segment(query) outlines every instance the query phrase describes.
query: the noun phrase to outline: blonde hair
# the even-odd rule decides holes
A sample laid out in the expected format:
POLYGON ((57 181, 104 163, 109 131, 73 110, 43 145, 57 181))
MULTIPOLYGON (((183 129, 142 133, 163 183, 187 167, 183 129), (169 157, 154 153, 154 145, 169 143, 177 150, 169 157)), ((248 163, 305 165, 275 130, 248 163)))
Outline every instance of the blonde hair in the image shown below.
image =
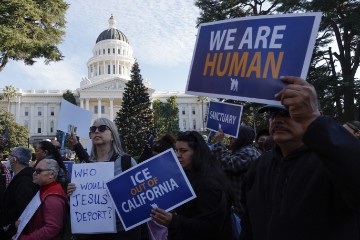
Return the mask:
MULTIPOLYGON (((117 154, 120 156, 124 155, 125 153, 121 145, 120 137, 116 126, 114 122, 106 118, 99 118, 95 120, 93 124, 105 125, 110 129, 112 136, 113 140, 112 143, 111 152, 108 153, 112 156, 116 154, 117 154)), ((94 146, 94 144, 92 144, 92 148, 89 159, 91 161, 96 161, 97 157, 97 154, 96 149, 94 146)))

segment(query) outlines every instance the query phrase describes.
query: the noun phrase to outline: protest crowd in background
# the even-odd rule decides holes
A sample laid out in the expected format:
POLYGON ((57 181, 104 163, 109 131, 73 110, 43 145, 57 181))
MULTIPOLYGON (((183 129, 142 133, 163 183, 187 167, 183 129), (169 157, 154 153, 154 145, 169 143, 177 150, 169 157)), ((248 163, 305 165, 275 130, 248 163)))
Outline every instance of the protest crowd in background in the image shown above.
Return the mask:
MULTIPOLYGON (((300 78, 288 77, 282 80, 291 83, 278 94, 284 106, 267 105, 259 109, 268 115, 269 128, 256 135, 251 127, 244 125, 240 127, 238 138, 231 138, 228 148, 223 144, 224 134, 221 129, 212 138, 215 145, 210 148, 199 132, 185 132, 173 137, 169 135, 157 138, 150 147, 150 152, 141 161, 156 155, 167 149, 174 149, 179 160, 197 196, 195 199, 169 212, 156 207, 150 214, 152 220, 129 231, 125 231, 118 217, 116 223, 117 233, 95 234, 66 234, 68 239, 240 239, 341 239, 359 239, 358 215, 360 195, 358 184, 360 142, 357 135, 360 129, 357 121, 346 122, 343 126, 326 116, 322 116, 317 108, 316 93, 313 87, 300 78), (271 147, 264 149, 264 143, 270 136, 272 141, 271 147)), ((18 239, 36 239, 43 234, 51 237, 40 239, 64 239, 64 232, 69 220, 69 203, 64 191, 70 196, 77 187, 68 178, 69 174, 64 167, 63 159, 54 144, 48 141, 43 141, 36 144, 36 161, 33 167, 28 166, 31 160, 31 152, 25 147, 17 147, 7 157, 9 164, 1 164, 1 230, 0 239, 12 239, 16 233, 17 219, 40 187, 40 198, 42 203, 21 234, 18 239)), ((103 117, 94 121, 90 129, 93 147, 89 156, 77 140, 71 136, 76 152, 83 163, 113 161, 115 165, 114 174, 118 175, 122 170, 122 159, 126 154, 122 149, 119 136, 113 122, 103 117)), ((131 166, 136 166, 135 158, 130 158, 131 166)))
MULTIPOLYGON (((43 140, 34 145, 35 151, 33 156, 29 148, 22 146, 7 150, 9 156, 3 156, 3 140, 0 136, 0 240, 116 239, 123 240, 276 240, 360 240, 360 123, 351 119, 344 123, 336 122, 331 116, 321 115, 316 89, 301 76, 307 76, 305 62, 310 63, 311 51, 322 13, 308 13, 303 15, 290 15, 255 17, 240 24, 230 21, 218 29, 210 23, 200 27, 189 79, 187 91, 193 94, 206 92, 209 86, 216 86, 216 91, 208 96, 242 97, 246 99, 261 99, 276 105, 265 104, 252 115, 266 114, 266 129, 258 131, 241 121, 242 106, 236 105, 236 114, 223 113, 226 104, 218 100, 214 106, 217 110, 208 113, 213 122, 206 127, 212 131, 207 136, 195 131, 180 132, 176 135, 149 136, 141 156, 130 156, 120 138, 133 137, 132 133, 121 137, 113 120, 100 117, 91 122, 84 135, 89 136, 92 148, 87 152, 74 130, 83 126, 71 126, 69 133, 64 132, 61 143, 54 139, 43 140), (74 155, 66 154, 64 147, 65 137, 70 142, 74 155), (292 73, 297 76, 281 76, 282 64, 292 73), (277 85, 266 98, 260 95, 273 85, 277 85), (231 86, 217 83, 231 80, 231 86), (287 49, 296 43, 294 52, 287 49), (226 53, 226 64, 221 62, 226 53), (237 30, 246 32, 238 35, 237 30), (262 56, 265 64, 260 64, 262 56), (228 125, 236 126, 229 130, 228 125)), ((79 108, 84 119, 92 120, 92 112, 79 108)), ((62 101, 62 107, 69 103, 62 101)))

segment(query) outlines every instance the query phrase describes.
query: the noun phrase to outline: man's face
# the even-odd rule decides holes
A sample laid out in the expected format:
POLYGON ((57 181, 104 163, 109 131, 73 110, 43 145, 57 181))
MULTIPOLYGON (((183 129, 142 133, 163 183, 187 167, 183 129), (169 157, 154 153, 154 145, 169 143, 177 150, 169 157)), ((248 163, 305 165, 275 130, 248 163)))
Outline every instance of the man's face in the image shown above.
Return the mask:
POLYGON ((269 120, 270 126, 269 130, 272 137, 275 142, 280 145, 282 144, 293 143, 302 143, 302 139, 304 132, 304 131, 300 124, 299 124, 292 119, 291 118, 288 111, 286 110, 279 110, 281 111, 277 111, 270 113, 269 120))

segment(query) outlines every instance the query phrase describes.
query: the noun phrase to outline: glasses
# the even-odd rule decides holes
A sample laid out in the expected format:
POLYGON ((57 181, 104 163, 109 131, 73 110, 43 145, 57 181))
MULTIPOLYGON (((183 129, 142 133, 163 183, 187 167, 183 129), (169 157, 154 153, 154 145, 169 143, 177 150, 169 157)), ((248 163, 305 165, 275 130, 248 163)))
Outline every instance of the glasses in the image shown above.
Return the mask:
POLYGON ((52 169, 42 169, 38 168, 33 171, 37 174, 40 174, 44 171, 55 171, 52 169))
POLYGON ((15 162, 17 159, 17 157, 12 154, 10 154, 8 155, 9 159, 12 158, 14 158, 15 162))
POLYGON ((268 116, 269 120, 273 120, 274 118, 278 116, 283 117, 290 117, 290 114, 288 110, 278 110, 280 111, 276 111, 270 112, 268 116))
POLYGON ((102 125, 98 126, 91 126, 90 129, 90 133, 95 133, 98 128, 99 133, 100 132, 106 132, 104 131, 109 130, 111 129, 107 126, 105 125, 102 125))

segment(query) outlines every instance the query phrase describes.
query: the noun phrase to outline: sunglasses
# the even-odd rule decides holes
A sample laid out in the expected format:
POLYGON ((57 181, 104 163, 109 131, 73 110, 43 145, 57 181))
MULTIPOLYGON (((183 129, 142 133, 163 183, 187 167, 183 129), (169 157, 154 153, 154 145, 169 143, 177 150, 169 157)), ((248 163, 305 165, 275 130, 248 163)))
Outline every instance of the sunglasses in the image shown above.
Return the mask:
POLYGON ((288 110, 278 110, 280 111, 276 111, 270 112, 268 116, 269 120, 273 120, 276 116, 285 117, 290 117, 290 114, 288 110))
POLYGON ((111 129, 107 126, 105 125, 102 125, 98 126, 91 126, 90 129, 90 133, 95 133, 98 128, 99 133, 100 132, 106 132, 104 131, 109 130, 111 129))
POLYGON ((37 174, 40 174, 44 171, 55 171, 52 169, 44 169, 38 168, 33 171, 37 174))

